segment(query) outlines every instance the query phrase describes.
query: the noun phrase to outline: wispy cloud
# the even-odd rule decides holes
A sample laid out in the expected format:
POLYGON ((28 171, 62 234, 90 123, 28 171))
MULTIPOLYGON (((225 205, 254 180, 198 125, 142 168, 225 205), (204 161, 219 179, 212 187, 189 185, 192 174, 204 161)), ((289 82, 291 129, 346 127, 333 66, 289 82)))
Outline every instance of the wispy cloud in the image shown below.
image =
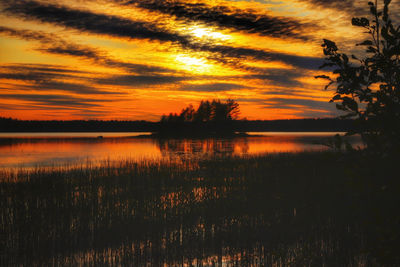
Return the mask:
POLYGON ((0 97, 5 100, 0 107, 0 112, 18 116, 24 112, 13 112, 11 107, 37 111, 43 117, 54 113, 61 114, 65 111, 66 116, 111 118, 116 117, 158 119, 157 115, 181 109, 184 105, 217 95, 222 98, 233 97, 246 107, 248 114, 242 115, 254 118, 268 118, 271 109, 277 117, 291 114, 298 117, 313 114, 328 116, 335 112, 335 107, 325 93, 312 91, 319 86, 311 80, 323 61, 315 50, 322 52, 315 41, 331 21, 336 21, 335 17, 329 18, 328 22, 320 22, 307 17, 307 10, 314 14, 315 10, 348 18, 353 9, 357 9, 361 1, 290 0, 296 7, 302 5, 306 13, 302 14, 278 1, 228 1, 190 0, 73 0, 69 1, 35 0, 0 0, 1 17, 0 36, 5 42, 0 45, 6 52, 0 59, 0 97), (206 34, 198 37, 193 30, 205 30, 206 34), (227 39, 213 38, 220 33, 227 39))
POLYGON ((337 113, 335 106, 327 101, 323 101, 311 99, 293 98, 272 97, 267 99, 264 103, 264 106, 270 108, 277 108, 281 109, 285 108, 292 109, 298 109, 299 111, 304 110, 304 111, 311 110, 323 110, 326 112, 333 114, 337 113))
MULTIPOLYGON (((74 74, 87 74, 91 72, 89 72, 81 70, 69 68, 64 66, 59 65, 43 64, 39 64, 26 63, 22 64, 9 64, 1 66, 0 65, 0 70, 3 72, 11 71, 14 72, 18 71, 19 72, 40 72, 53 73, 53 75, 61 75, 58 73, 71 75, 74 74)), ((0 33, 1 31, 1 26, 0 28, 0 33)))
POLYGON ((193 79, 194 78, 183 76, 178 76, 156 75, 115 75, 105 78, 101 78, 95 79, 95 82, 99 84, 113 85, 126 86, 133 87, 133 88, 137 87, 155 85, 167 84, 176 83, 181 81, 193 79))
MULTIPOLYGON (((186 75, 171 75, 174 71, 167 68, 142 64, 137 64, 116 60, 108 56, 106 52, 100 50, 86 45, 82 45, 66 41, 56 35, 38 31, 14 29, 0 26, 0 33, 24 39, 37 41, 42 44, 39 50, 43 52, 60 55, 64 55, 88 60, 93 63, 114 68, 121 68, 137 74, 122 75, 118 75, 102 78, 98 78, 92 81, 98 84, 137 87, 165 84, 176 83, 186 80, 195 79, 186 75)), ((223 46, 197 45, 192 44, 191 49, 209 51, 218 54, 210 58, 211 59, 234 68, 246 70, 256 74, 247 76, 247 78, 265 80, 269 81, 273 84, 288 86, 299 86, 302 84, 296 79, 302 76, 301 71, 297 70, 262 69, 253 67, 243 66, 240 59, 244 57, 250 57, 258 60, 275 61, 285 61, 304 69, 317 69, 322 63, 321 59, 316 58, 296 56, 259 50, 223 46)), ((4 73, 2 77, 35 81, 36 85, 25 86, 25 88, 31 89, 40 87, 50 89, 80 92, 86 94, 116 94, 118 93, 95 89, 93 86, 79 85, 75 83, 71 83, 47 81, 50 78, 59 77, 62 75, 52 73, 49 78, 50 73, 46 72, 41 73, 29 71, 29 72, 4 73)), ((206 91, 206 87, 198 87, 197 89, 193 87, 189 90, 206 91)), ((216 90, 216 88, 211 88, 208 90, 216 90)))
POLYGON ((210 92, 229 91, 234 90, 245 89, 250 88, 250 87, 239 84, 231 83, 208 83, 204 84, 187 84, 180 86, 180 90, 188 91, 205 92, 210 92))
POLYGON ((123 4, 127 5, 131 5, 151 11, 155 11, 174 16, 177 19, 199 23, 204 23, 210 26, 216 26, 222 28, 228 28, 237 31, 242 31, 248 33, 255 33, 261 35, 270 36, 280 38, 283 36, 305 40, 309 38, 305 35, 306 30, 315 27, 308 23, 304 23, 298 20, 292 18, 278 17, 271 14, 262 13, 249 9, 245 10, 219 4, 211 6, 207 4, 199 2, 194 3, 190 3, 182 1, 158 0, 132 0, 123 4))
MULTIPOLYGON (((314 7, 326 9, 331 9, 341 13, 341 14, 345 13, 349 16, 366 16, 370 15, 369 10, 367 3, 370 1, 363 0, 299 0, 299 1, 310 5, 314 7)), ((394 17, 398 21, 400 18, 400 1, 394 0, 391 4, 390 8, 393 19, 394 17)), ((383 7, 383 1, 378 1, 378 7, 383 7)))
POLYGON ((110 100, 100 100, 85 98, 74 97, 69 95, 64 95, 48 94, 44 95, 34 94, 0 94, 0 98, 9 99, 20 100, 32 102, 44 106, 52 106, 68 108, 71 107, 98 107, 102 105, 100 103, 108 102, 110 100))
POLYGON ((30 41, 37 41, 41 43, 40 48, 36 48, 36 50, 47 53, 75 57, 88 60, 93 63, 114 68, 121 68, 130 72, 145 73, 155 73, 172 72, 173 70, 167 68, 156 66, 126 62, 114 59, 106 54, 108 53, 87 45, 83 45, 64 40, 55 34, 42 32, 43 31, 37 31, 21 29, 16 29, 0 26, 0 34, 6 35, 30 41))
POLYGON ((307 69, 311 69, 315 70, 320 68, 319 67, 323 62, 322 58, 293 55, 280 52, 249 48, 241 47, 235 47, 227 45, 218 45, 195 43, 189 43, 186 47, 196 51, 210 52, 218 55, 220 57, 214 56, 210 58, 226 63, 228 58, 235 59, 252 59, 264 61, 268 62, 275 61, 279 61, 297 67, 307 69))
POLYGON ((100 34, 106 34, 111 36, 138 39, 145 39, 161 41, 180 42, 185 42, 185 37, 165 31, 153 24, 148 22, 135 21, 115 16, 95 13, 89 11, 74 9, 63 5, 47 4, 36 1, 31 1, 11 0, 6 2, 4 12, 24 17, 27 19, 34 19, 46 23, 52 23, 57 25, 84 31, 100 34))
MULTIPOLYGON (((235 59, 250 58, 267 61, 281 61, 294 66, 309 69, 317 69, 321 64, 322 60, 317 58, 293 55, 271 51, 256 49, 198 42, 193 41, 190 37, 171 32, 166 29, 157 28, 157 26, 147 22, 140 22, 107 15, 72 9, 64 6, 48 5, 30 1, 23 4, 11 2, 6 10, 9 13, 21 15, 44 22, 48 22, 83 31, 120 37, 125 37, 135 39, 148 39, 162 41, 168 41, 178 44, 184 48, 192 50, 217 54, 223 57, 229 57, 235 59), (138 34, 135 29, 139 29, 147 34, 138 34)), ((55 52, 73 55, 75 53, 82 56, 93 56, 94 51, 73 46, 63 45, 65 46, 51 47, 44 49, 50 52, 55 52)), ((213 59, 219 59, 214 56, 213 59)))
POLYGON ((104 95, 119 95, 123 93, 119 92, 109 91, 99 89, 91 85, 76 81, 85 80, 85 79, 73 70, 69 70, 63 67, 59 68, 56 66, 47 67, 46 65, 29 65, 25 66, 21 65, 12 65, 10 66, 2 66, 1 68, 0 79, 4 79, 14 81, 23 81, 23 84, 17 84, 14 86, 15 90, 21 90, 25 91, 29 90, 42 92, 47 91, 61 91, 85 95, 91 94, 104 95))

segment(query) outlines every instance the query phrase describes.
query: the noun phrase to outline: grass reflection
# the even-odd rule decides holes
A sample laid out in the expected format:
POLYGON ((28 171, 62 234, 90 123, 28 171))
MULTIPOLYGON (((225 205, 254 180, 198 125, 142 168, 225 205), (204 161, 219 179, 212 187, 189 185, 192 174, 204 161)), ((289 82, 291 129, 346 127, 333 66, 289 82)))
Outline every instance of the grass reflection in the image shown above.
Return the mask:
POLYGON ((202 266, 270 266, 305 265, 352 266, 397 263, 399 259, 395 245, 399 238, 397 204, 400 200, 399 185, 390 162, 368 157, 358 157, 356 161, 350 160, 354 155, 340 155, 320 152, 312 153, 241 157, 206 157, 189 160, 182 159, 106 162, 98 165, 69 168, 35 169, 16 172, 2 172, 0 185, 1 225, 2 236, 1 241, 1 265, 65 265, 202 266))

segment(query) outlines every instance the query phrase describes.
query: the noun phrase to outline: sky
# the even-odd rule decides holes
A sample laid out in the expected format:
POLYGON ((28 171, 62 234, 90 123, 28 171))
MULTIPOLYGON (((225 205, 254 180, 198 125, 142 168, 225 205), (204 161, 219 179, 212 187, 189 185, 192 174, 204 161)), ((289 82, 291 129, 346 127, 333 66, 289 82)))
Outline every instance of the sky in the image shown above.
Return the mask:
MULTIPOLYGON (((317 75, 329 75, 329 71, 318 69, 323 62, 322 38, 334 40, 342 51, 357 54, 361 52, 353 45, 365 39, 366 35, 358 28, 350 25, 352 16, 368 16, 368 1, 360 0, 256 0, 241 1, 211 0, 0 0, 0 117, 34 120, 100 119, 105 120, 141 120, 158 121, 161 115, 176 112, 190 104, 197 105, 201 100, 222 99, 235 99, 240 105, 240 118, 268 120, 281 119, 334 117, 338 115, 335 104, 329 103, 335 88, 324 90, 325 81, 313 77, 317 75)), ((400 0, 392 0, 391 13, 400 15, 400 0)))

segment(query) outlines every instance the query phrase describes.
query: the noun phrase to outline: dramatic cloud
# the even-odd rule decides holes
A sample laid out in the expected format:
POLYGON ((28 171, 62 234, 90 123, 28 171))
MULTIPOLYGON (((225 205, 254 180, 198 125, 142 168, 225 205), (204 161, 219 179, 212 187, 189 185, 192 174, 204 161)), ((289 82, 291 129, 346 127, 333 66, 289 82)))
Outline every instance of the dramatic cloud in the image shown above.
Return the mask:
POLYGON ((264 102, 265 107, 284 108, 294 109, 292 108, 311 110, 324 110, 333 114, 334 114, 336 110, 335 106, 330 103, 327 101, 322 101, 310 99, 305 99, 283 98, 267 98, 269 99, 264 102))
POLYGON ((361 2, 357 0, 300 0, 300 1, 311 4, 318 7, 326 8, 330 8, 340 10, 350 11, 354 12, 357 2, 361 2))
MULTIPOLYGON (((238 98, 237 100, 241 103, 246 103, 252 105, 256 105, 261 107, 265 110, 270 110, 270 109, 287 111, 292 112, 298 116, 303 118, 312 117, 310 118, 327 117, 331 117, 337 115, 338 113, 334 105, 333 105, 327 101, 302 98, 271 97, 263 98, 238 98)), ((294 96, 301 96, 301 94, 294 93, 288 95, 294 96)), ((265 94, 268 95, 272 95, 275 93, 271 91, 271 94, 265 94)), ((287 95, 287 94, 281 91, 281 94, 287 95)))
POLYGON ((101 106, 100 102, 108 102, 105 100, 98 100, 85 98, 81 98, 65 95, 50 95, 28 94, 0 94, 0 97, 4 99, 13 99, 27 101, 46 106, 67 107, 65 108, 72 107, 92 107, 101 106))
POLYGON ((30 81, 42 82, 51 80, 56 79, 76 79, 80 77, 79 75, 83 72, 75 70, 66 68, 61 66, 40 64, 16 64, 14 65, 8 65, 0 66, 1 73, 0 74, 0 78, 7 79, 30 81))
POLYGON ((143 64, 138 64, 120 61, 107 56, 105 52, 100 51, 91 47, 72 43, 66 43, 66 45, 60 45, 54 44, 50 46, 44 48, 40 48, 36 50, 48 53, 83 58, 91 61, 92 63, 109 67, 114 68, 120 68, 124 69, 129 72, 133 72, 142 74, 149 73, 168 73, 174 71, 167 68, 156 66, 151 66, 143 64))
MULTIPOLYGON (((332 9, 338 12, 344 12, 351 16, 366 16, 370 15, 369 10, 367 3, 370 1, 363 0, 298 0, 300 1, 318 8, 332 9)), ((390 6, 392 16, 392 20, 394 17, 398 22, 400 18, 400 5, 398 0, 393 0, 390 6)), ((378 7, 383 7, 383 1, 378 1, 378 7)))
POLYGON ((3 72, 11 71, 14 72, 37 72, 56 73, 52 75, 56 75, 59 73, 69 73, 69 75, 74 74, 88 74, 89 72, 84 71, 75 69, 67 68, 63 66, 58 65, 44 64, 13 64, 11 65, 6 65, 0 66, 0 70, 3 72))
POLYGON ((254 10, 242 10, 224 5, 210 6, 204 3, 189 3, 181 1, 161 0, 131 0, 123 4, 127 5, 131 4, 151 11, 155 11, 174 16, 178 19, 183 19, 188 21, 201 22, 211 26, 215 26, 223 28, 230 28, 233 30, 243 31, 247 33, 256 33, 262 35, 280 38, 284 36, 302 39, 306 40, 307 38, 303 33, 306 28, 313 28, 308 24, 302 23, 298 20, 258 13, 254 10))
MULTIPOLYGON (((47 34, 43 32, 24 30, 18 30, 0 26, 0 33, 28 40, 34 40, 42 43, 40 51, 53 54, 64 55, 85 59, 97 64, 115 68, 122 68, 130 72, 138 73, 140 75, 119 75, 107 78, 97 79, 96 83, 100 84, 141 87, 149 85, 156 85, 174 83, 189 79, 188 77, 165 75, 160 75, 160 73, 169 73, 174 72, 168 68, 123 62, 111 58, 104 52, 86 45, 81 45, 66 41, 53 34, 47 34)), ((321 59, 288 55, 280 53, 271 53, 264 51, 251 49, 237 48, 222 46, 207 47, 201 46, 192 46, 193 49, 211 51, 215 53, 219 53, 219 57, 212 57, 217 61, 235 68, 247 70, 254 73, 260 74, 251 76, 247 78, 267 80, 277 85, 294 86, 299 86, 302 84, 295 79, 302 76, 298 70, 294 71, 290 70, 259 69, 242 66, 236 58, 250 57, 258 60, 275 61, 283 61, 301 68, 308 69, 317 69, 322 63, 321 59), (228 56, 234 60, 227 60, 228 56)), ((43 81, 50 78, 48 72, 42 73, 36 72, 31 74, 32 70, 28 73, 5 73, 0 77, 12 79, 21 79, 35 81, 37 85, 27 86, 23 87, 26 89, 40 88, 80 92, 84 94, 117 94, 115 93, 96 89, 91 86, 80 85, 73 83, 43 81)), ((214 88, 198 87, 184 90, 207 91, 223 91, 223 89, 214 88)), ((51 74, 52 78, 56 76, 61 77, 59 74, 51 74)), ((225 90, 232 90, 228 88, 225 90)))
POLYGON ((67 41, 54 34, 49 34, 41 31, 23 30, 16 29, 0 26, 0 34, 6 35, 31 41, 37 41, 41 43, 41 47, 36 49, 36 50, 48 53, 69 56, 90 60, 93 63, 115 68, 122 68, 131 72, 144 73, 155 73, 172 72, 171 69, 161 67, 142 64, 137 64, 116 60, 108 56, 106 52, 100 50, 86 45, 82 45, 67 41))
MULTIPOLYGON (((276 95, 288 97, 286 96, 292 96, 305 98, 310 97, 310 91, 308 90, 303 90, 288 88, 282 88, 280 89, 268 90, 263 93, 267 96, 272 96, 276 95)), ((325 104, 327 102, 326 99, 326 97, 319 96, 318 98, 318 96, 313 98, 318 99, 323 99, 325 104)))
POLYGON ((155 25, 150 23, 130 20, 114 16, 93 13, 88 11, 79 10, 66 7, 66 6, 46 4, 35 1, 23 1, 11 0, 5 4, 6 8, 3 10, 7 13, 22 16, 26 18, 38 20, 42 22, 51 23, 70 28, 100 34, 106 34, 112 36, 163 41, 178 42, 182 43, 185 42, 185 38, 181 36, 164 31, 155 25))
POLYGON ((147 76, 143 75, 108 75, 102 78, 84 78, 73 73, 75 71, 55 66, 48 67, 39 65, 29 65, 25 66, 21 65, 15 65, 13 66, 4 66, 0 67, 0 79, 5 79, 9 80, 30 82, 32 84, 18 84, 17 87, 22 90, 37 90, 42 92, 45 90, 55 90, 81 94, 120 95, 125 93, 120 92, 108 91, 96 88, 96 85, 106 85, 135 87, 140 87, 152 85, 157 85, 173 83, 177 83, 181 81, 194 79, 190 77, 180 76, 151 75, 147 76), (60 79, 65 80, 82 80, 86 82, 90 82, 94 85, 90 85, 60 81, 56 81, 60 79), (70 72, 74 74, 67 74, 70 72))
POLYGON ((64 68, 58 68, 55 66, 48 68, 46 66, 34 65, 29 65, 25 66, 19 65, 14 66, 2 66, 1 68, 0 79, 5 79, 13 81, 24 81, 26 84, 18 84, 14 86, 20 90, 36 90, 42 92, 47 90, 50 91, 63 91, 72 93, 83 94, 116 95, 123 94, 120 92, 116 92, 101 90, 93 86, 76 82, 78 80, 84 80, 83 78, 75 73, 64 68), (74 82, 63 81, 65 80, 73 80, 74 82), (72 72, 74 74, 68 74, 68 72, 72 72))
MULTIPOLYGON (((265 1, 243 0, 239 1, 179 0, 0 0, 0 48, 2 52, 0 59, 0 96, 3 101, 0 106, 0 116, 45 119, 56 114, 62 119, 77 119, 85 117, 104 119, 141 119, 158 120, 160 115, 178 111, 190 103, 195 104, 204 99, 222 98, 234 98, 240 103, 243 116, 252 119, 290 118, 306 116, 331 116, 336 112, 334 104, 328 102, 333 92, 323 90, 323 82, 312 77, 326 73, 318 68, 323 62, 322 48, 316 40, 332 37, 345 51, 351 50, 351 44, 363 38, 360 31, 351 25, 351 16, 359 14, 357 10, 362 6, 363 12, 368 12, 367 1, 311 0, 265 1)), ((393 0, 391 12, 396 12, 399 0, 393 0)))
MULTIPOLYGON (((171 33, 166 30, 158 29, 152 24, 141 22, 136 22, 118 17, 92 13, 87 11, 74 10, 63 6, 47 5, 32 1, 24 4, 18 3, 11 4, 5 11, 15 14, 19 14, 45 22, 49 22, 85 31, 113 36, 126 37, 134 39, 139 39, 144 38, 161 41, 170 41, 180 44, 183 48, 205 52, 216 53, 223 57, 239 58, 250 57, 258 60, 273 61, 281 61, 294 66, 309 69, 316 69, 321 65, 322 60, 318 58, 298 56, 278 52, 239 47, 235 47, 227 45, 216 45, 198 42, 194 42, 186 36, 182 36, 176 33, 171 33), (147 34, 135 34, 135 28, 142 29, 147 34)), ((73 55, 77 52, 77 55, 93 57, 94 51, 77 47, 64 45, 59 47, 52 47, 44 49, 49 52, 73 55)))
POLYGON ((210 83, 208 84, 189 84, 181 86, 180 90, 188 91, 207 92, 211 92, 226 91, 244 89, 249 87, 247 87, 239 84, 229 83, 210 83))
MULTIPOLYGON (((18 90, 22 90, 27 91, 27 90, 44 92, 45 91, 61 91, 83 95, 120 95, 124 93, 118 92, 114 92, 110 91, 100 90, 92 86, 81 84, 65 82, 48 81, 36 82, 36 80, 33 84, 29 84, 21 85, 16 86, 18 90)), ((13 79, 16 80, 21 80, 19 79, 13 79)))
POLYGON ((154 75, 149 76, 141 75, 117 75, 106 78, 102 78, 96 79, 96 83, 100 84, 113 85, 137 87, 153 85, 169 84, 191 79, 190 77, 176 76, 154 75))
POLYGON ((306 74, 297 69, 268 69, 264 71, 265 74, 248 75, 242 78, 252 79, 256 79, 268 81, 276 85, 293 87, 294 86, 298 86, 296 87, 303 86, 303 85, 298 79, 305 76, 306 74))
POLYGON ((210 57, 216 60, 222 62, 227 63, 226 57, 234 59, 244 59, 248 58, 253 59, 264 61, 278 61, 286 63, 286 64, 301 68, 315 70, 319 69, 323 62, 322 58, 292 55, 278 52, 247 48, 235 47, 224 45, 216 45, 200 44, 192 43, 188 45, 188 48, 199 51, 216 53, 221 57, 210 57))

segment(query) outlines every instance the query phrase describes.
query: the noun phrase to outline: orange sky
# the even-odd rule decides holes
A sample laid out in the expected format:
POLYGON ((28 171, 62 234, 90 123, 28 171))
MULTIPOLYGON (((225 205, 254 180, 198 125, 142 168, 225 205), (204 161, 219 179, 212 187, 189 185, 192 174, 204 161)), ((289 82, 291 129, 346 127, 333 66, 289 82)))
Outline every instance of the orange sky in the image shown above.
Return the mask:
MULTIPOLYGON (((296 0, 234 1, 126 0, 0 0, 0 100, 0 116, 22 119, 99 119, 158 120, 162 114, 179 111, 188 104, 196 105, 202 99, 223 99, 232 98, 240 102, 241 116, 250 119, 272 119, 318 117, 329 117, 337 115, 335 105, 328 102, 334 92, 323 90, 324 81, 314 80, 313 76, 325 73, 318 69, 323 57, 321 46, 322 38, 332 39, 347 52, 352 45, 363 38, 362 33, 350 23, 352 15, 362 15, 367 8, 367 1, 341 0, 296 0)), ((398 11, 399 0, 391 5, 398 11)))

